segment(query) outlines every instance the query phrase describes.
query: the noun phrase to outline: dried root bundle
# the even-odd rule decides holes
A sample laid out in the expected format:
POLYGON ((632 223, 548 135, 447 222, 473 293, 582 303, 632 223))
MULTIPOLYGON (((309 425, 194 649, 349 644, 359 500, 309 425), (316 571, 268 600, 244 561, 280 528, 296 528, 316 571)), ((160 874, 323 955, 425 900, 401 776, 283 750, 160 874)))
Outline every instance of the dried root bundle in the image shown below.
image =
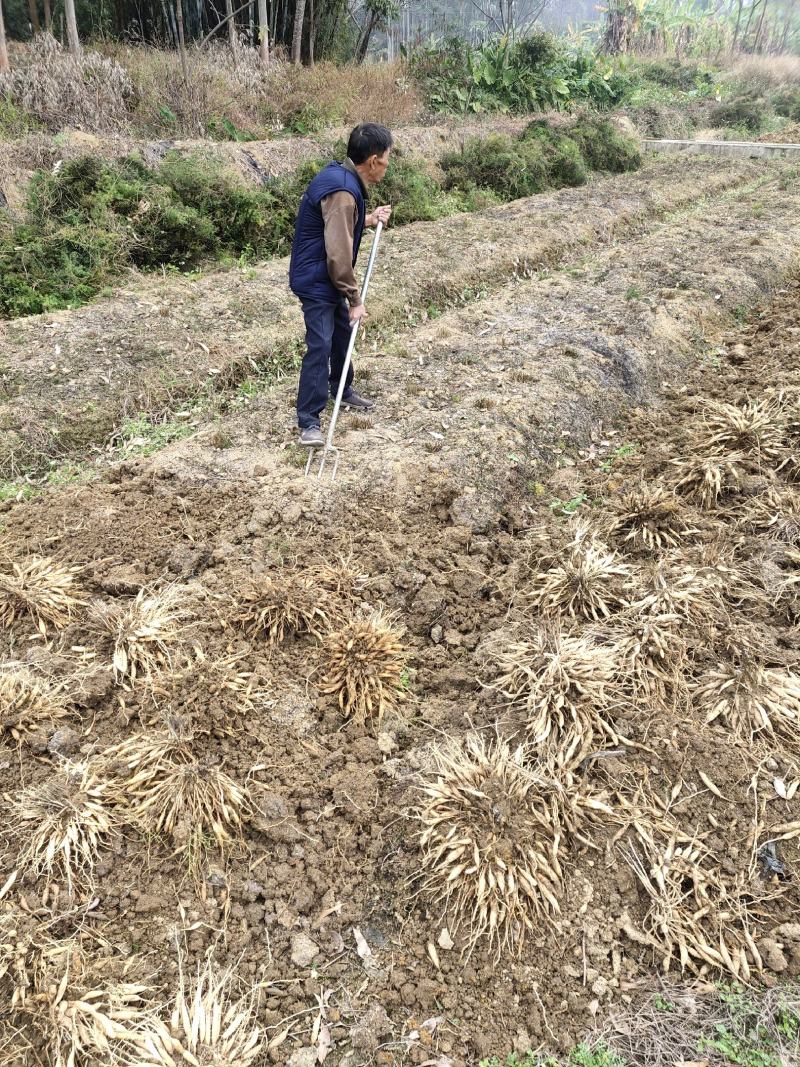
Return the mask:
POLYGON ((147 833, 166 834, 173 840, 177 852, 184 855, 191 870, 195 870, 202 864, 204 852, 214 843, 223 852, 240 832, 248 805, 245 792, 217 766, 195 753, 190 737, 178 727, 158 735, 139 734, 106 751, 103 758, 109 773, 116 778, 116 792, 125 816, 147 833))
POLYGON ((323 563, 313 567, 308 572, 309 576, 315 585, 321 588, 327 593, 343 601, 351 603, 360 599, 361 594, 369 582, 369 574, 360 572, 354 563, 352 556, 340 556, 336 561, 323 563))
POLYGON ((330 625, 328 597, 308 573, 293 570, 282 573, 263 576, 249 585, 243 593, 233 620, 252 637, 265 638, 271 644, 279 644, 290 634, 309 634, 319 639, 328 629, 330 625))
POLYGON ((25 789, 12 800, 6 834, 12 832, 28 839, 19 856, 19 865, 51 879, 60 876, 64 878, 71 894, 74 886, 92 886, 94 868, 100 849, 116 831, 107 785, 97 777, 94 770, 87 763, 66 763, 42 783, 25 789))
POLYGON ((183 635, 188 614, 186 590, 172 584, 159 590, 143 588, 131 602, 110 604, 95 602, 89 616, 89 626, 102 642, 111 645, 112 663, 115 676, 119 683, 131 689, 139 678, 149 682, 163 670, 172 668, 173 654, 183 635))
POLYGON ((192 982, 187 982, 181 969, 179 992, 168 1024, 152 1016, 138 1030, 120 1060, 124 1067, 175 1067, 180 1064, 220 1067, 246 1067, 264 1056, 266 1044, 256 1020, 256 995, 252 992, 242 995, 237 993, 233 973, 229 970, 222 971, 209 959, 192 982))
POLYGON ((345 717, 361 724, 367 721, 379 723, 386 712, 395 710, 405 697, 404 676, 407 654, 399 633, 394 626, 394 618, 377 611, 369 615, 355 616, 341 629, 327 636, 323 647, 324 675, 320 688, 321 693, 335 695, 345 717))
POLYGON ((550 766, 573 767, 593 749, 608 741, 615 745, 621 742, 609 719, 612 708, 622 698, 617 683, 617 651, 591 632, 565 631, 543 625, 528 639, 509 645, 498 657, 499 675, 489 686, 500 694, 509 707, 524 717, 527 740, 537 757, 550 766))
POLYGON ((18 618, 27 617, 32 619, 40 633, 46 636, 48 629, 61 630, 69 624, 75 610, 82 602, 75 594, 75 579, 80 569, 64 567, 47 557, 31 556, 22 564, 12 562, 5 565, 0 575, 0 626, 11 627, 18 618))
POLYGON ((610 551, 585 523, 580 522, 576 526, 574 538, 567 547, 562 559, 546 570, 533 574, 528 595, 532 604, 544 613, 563 613, 571 617, 598 620, 606 618, 626 604, 625 591, 630 580, 631 568, 620 560, 615 552, 610 551))
POLYGON ((771 490, 747 502, 738 512, 738 526, 748 533, 764 535, 775 541, 794 546, 800 546, 800 506, 795 492, 790 490, 779 491, 771 490))
POLYGON ((680 621, 676 616, 644 613, 633 615, 625 620, 626 630, 617 643, 621 674, 629 683, 634 697, 649 704, 673 704, 679 699, 685 699, 684 673, 688 662, 687 642, 681 632, 680 621))
POLYGON ((9 664, 0 669, 0 735, 8 733, 18 742, 24 734, 33 733, 43 726, 50 726, 68 714, 59 691, 21 665, 9 664))
POLYGON ((711 567, 704 567, 688 563, 682 558, 662 558, 643 569, 640 574, 638 588, 631 607, 634 615, 673 621, 674 625, 684 630, 688 627, 695 636, 707 641, 711 639, 719 622, 728 617, 721 590, 723 577, 711 567))
POLYGON ((710 968, 727 972, 736 979, 749 981, 752 967, 761 970, 761 959, 753 939, 743 885, 727 886, 719 869, 703 844, 674 829, 656 830, 636 821, 637 844, 630 844, 624 856, 647 894, 650 904, 644 923, 644 935, 661 955, 661 966, 665 974, 676 961, 682 969, 701 974, 710 968))
POLYGON ((79 937, 54 938, 46 924, 42 924, 18 907, 10 906, 0 917, 0 985, 11 1020, 46 1051, 47 1062, 55 1067, 71 1067, 75 1064, 110 1062, 120 1043, 134 1036, 134 1029, 146 1016, 143 994, 148 990, 140 984, 105 980, 102 960, 98 961, 86 951, 79 937))
POLYGON ((504 949, 520 953, 527 935, 559 914, 563 875, 558 856, 565 832, 580 824, 582 812, 611 813, 605 802, 526 769, 523 749, 512 752, 505 741, 489 741, 472 734, 461 744, 434 750, 438 778, 422 788, 424 800, 418 812, 423 890, 445 906, 455 930, 464 931, 468 953, 484 937, 499 956, 504 949))
POLYGON ((690 503, 705 509, 714 508, 721 499, 739 490, 743 479, 747 472, 742 454, 718 454, 705 457, 694 455, 682 460, 673 461, 676 479, 673 492, 683 497, 690 503))
POLYGON ((687 536, 695 532, 686 521, 681 503, 674 494, 662 486, 642 482, 638 487, 622 495, 616 505, 614 515, 609 524, 608 534, 625 548, 653 552, 673 548, 681 544, 687 536))
POLYGON ((714 400, 707 401, 702 408, 703 422, 696 430, 694 435, 700 450, 712 454, 722 451, 750 455, 762 462, 770 464, 780 461, 784 449, 786 429, 784 407, 780 399, 767 399, 759 401, 748 401, 737 405, 714 400))
POLYGON ((708 723, 719 720, 740 738, 749 741, 760 733, 779 737, 793 746, 800 746, 800 676, 787 668, 769 668, 754 655, 744 655, 731 662, 721 663, 704 674, 692 692, 693 701, 708 723))

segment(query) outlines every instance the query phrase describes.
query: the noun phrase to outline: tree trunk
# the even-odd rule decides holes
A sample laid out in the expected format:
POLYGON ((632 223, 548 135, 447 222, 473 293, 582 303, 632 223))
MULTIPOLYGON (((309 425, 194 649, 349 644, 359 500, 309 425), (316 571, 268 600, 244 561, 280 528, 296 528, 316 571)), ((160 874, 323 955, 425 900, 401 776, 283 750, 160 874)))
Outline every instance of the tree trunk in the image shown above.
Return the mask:
POLYGON ((8 72, 10 69, 6 40, 5 30, 2 6, 2 0, 0 0, 0 73, 8 72))
POLYGON ((226 0, 225 5, 229 42, 235 57, 237 45, 237 40, 233 7, 233 0, 226 0))
POLYGON ((267 8, 267 0, 258 0, 259 49, 259 54, 261 65, 268 66, 270 62, 269 43, 269 32, 267 8))
POLYGON ((188 68, 185 41, 183 10, 183 0, 175 0, 175 14, 177 26, 178 45, 182 72, 185 85, 189 83, 188 68))
POLYGON ((306 0, 295 0, 295 10, 293 32, 292 37, 291 60, 293 64, 299 65, 301 60, 301 50, 303 23, 305 10, 306 0))
POLYGON ((52 33, 52 13, 51 11, 50 0, 44 0, 44 24, 45 32, 52 33))
POLYGON ((374 30, 377 20, 377 16, 374 11, 370 11, 362 31, 356 47, 355 62, 360 65, 365 59, 370 39, 374 30))
POLYGON ((38 34, 41 30, 41 26, 39 18, 37 0, 28 0, 30 20, 33 34, 38 34))
POLYGON ((308 56, 309 66, 313 68, 314 64, 314 50, 316 29, 315 20, 315 4, 314 0, 308 0, 309 6, 309 20, 308 43, 308 56))
POLYGON ((66 28, 69 52, 76 58, 79 58, 81 54, 81 46, 78 34, 75 6, 74 0, 65 0, 65 8, 66 28))

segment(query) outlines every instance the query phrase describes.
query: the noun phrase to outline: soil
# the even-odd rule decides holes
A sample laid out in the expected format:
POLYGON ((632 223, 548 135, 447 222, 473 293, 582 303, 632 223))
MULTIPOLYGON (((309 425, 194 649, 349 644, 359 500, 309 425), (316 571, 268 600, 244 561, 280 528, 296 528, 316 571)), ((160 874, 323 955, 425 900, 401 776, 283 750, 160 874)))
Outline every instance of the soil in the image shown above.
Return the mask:
MULTIPOLYGON (((0 424, 5 432, 0 446, 0 476, 10 478, 46 471, 52 459, 85 458, 91 448, 113 442, 125 417, 178 412, 196 397, 233 386, 252 373, 273 378, 287 370, 301 349, 302 323, 297 303, 288 292, 286 259, 245 270, 214 271, 195 278, 136 276, 113 296, 83 308, 0 323, 0 424)), ((779 184, 787 165, 777 162, 682 160, 651 161, 642 172, 594 181, 580 189, 563 190, 476 213, 387 232, 373 284, 370 313, 371 335, 380 346, 385 331, 406 326, 452 305, 465 305, 515 279, 545 270, 579 265, 593 250, 657 224, 670 213, 695 205, 700 212, 705 199, 739 191, 755 205, 761 202, 752 186, 770 178, 779 184)))
MULTIPOLYGON (((119 687, 81 612, 65 631, 46 640, 23 621, 1 632, 5 655, 68 687, 71 717, 58 728, 7 741, 0 753, 0 787, 8 797, 51 777, 63 751, 93 759, 118 740, 178 716, 192 723, 195 749, 246 789, 253 808, 237 846, 222 856, 211 848, 196 880, 174 854, 174 843, 125 828, 102 853, 84 900, 98 899, 79 935, 89 943, 101 933, 117 973, 148 982, 164 1002, 176 989, 179 956, 190 971, 208 950, 250 984, 264 983, 258 1016, 271 1044, 263 1062, 312 1063, 314 1022, 322 1002, 332 1043, 328 1064, 470 1064, 513 1047, 566 1050, 615 1009, 658 987, 662 954, 643 935, 648 901, 628 862, 634 832, 620 823, 621 804, 643 786, 667 800, 686 835, 702 835, 714 870, 727 885, 744 878, 755 904, 751 919, 765 962, 752 981, 767 984, 800 968, 782 928, 797 914, 800 849, 795 835, 775 846, 785 877, 770 877, 755 857, 760 845, 800 818, 800 794, 784 800, 775 784, 800 778, 800 751, 773 737, 740 738, 719 722, 708 724, 692 701, 631 699, 613 723, 627 744, 581 767, 581 780, 620 806, 563 846, 564 887, 558 916, 539 925, 518 956, 479 944, 470 957, 458 918, 419 891, 420 855, 414 810, 434 768, 433 745, 478 729, 509 729, 505 706, 491 688, 496 653, 535 625, 525 597, 537 559, 565 551, 572 509, 601 527, 639 478, 672 486, 673 459, 689 456, 700 402, 757 400, 800 387, 800 195, 778 165, 680 160, 653 163, 642 173, 513 204, 454 222, 410 226, 386 240, 369 331, 357 357, 358 383, 377 400, 370 414, 342 413, 338 480, 305 479, 292 425, 293 381, 285 380, 197 426, 194 435, 145 457, 104 464, 93 482, 55 488, 4 508, 1 554, 18 562, 33 552, 79 567, 83 597, 122 604, 143 587, 168 580, 186 587, 193 613, 183 645, 196 666, 165 675, 156 686, 119 687), (367 580, 355 600, 396 613, 410 657, 409 698, 376 726, 345 721, 334 697, 321 693, 322 650, 314 638, 295 634, 273 648, 234 625, 242 590, 255 578, 335 562, 344 555, 367 580), (236 671, 249 676, 251 703, 196 660, 198 646, 209 664, 237 655, 236 671), (482 279, 487 291, 440 313, 428 303, 436 285, 446 297, 482 279)), ((298 336, 298 318, 277 286, 283 263, 261 268, 254 285, 234 274, 143 283, 89 308, 7 325, 5 356, 17 382, 3 415, 24 451, 47 410, 79 410, 91 399, 118 418, 116 391, 145 392, 147 378, 130 380, 143 337, 158 351, 153 367, 199 380, 210 367, 298 336), (67 371, 47 372, 56 343, 67 371)), ((764 577, 797 566, 784 540, 742 523, 742 507, 779 489, 788 514, 798 505, 790 465, 779 472, 767 467, 709 511, 678 505, 693 534, 681 547, 686 561, 708 560, 709 545, 742 567, 747 595, 729 597, 726 622, 694 654, 684 680, 690 690, 707 667, 726 658, 726 626, 750 627, 751 641, 791 665, 799 652, 796 618, 764 577)), ((45 881, 25 873, 2 902, 41 901, 45 881)), ((16 868, 24 832, 7 828, 2 871, 16 868)), ((634 568, 658 555, 617 546, 634 568)), ((62 889, 47 907, 66 908, 62 889)))

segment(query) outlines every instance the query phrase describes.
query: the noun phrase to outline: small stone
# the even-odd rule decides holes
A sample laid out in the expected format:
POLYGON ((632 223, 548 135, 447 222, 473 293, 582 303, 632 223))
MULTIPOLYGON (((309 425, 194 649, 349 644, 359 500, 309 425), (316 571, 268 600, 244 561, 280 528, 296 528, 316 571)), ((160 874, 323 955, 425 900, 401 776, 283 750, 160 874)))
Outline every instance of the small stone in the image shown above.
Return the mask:
POLYGON ((449 950, 454 947, 454 942, 449 931, 446 927, 441 930, 438 939, 438 944, 442 949, 449 950))
POLYGON ((786 970, 788 966, 788 962, 781 946, 777 942, 770 938, 764 938, 758 944, 758 949, 765 965, 769 970, 775 973, 781 973, 786 970))
POLYGON ((441 625, 437 624, 431 628, 430 634, 432 641, 436 644, 440 644, 443 638, 443 629, 441 625))
POLYGON ((601 997, 607 993, 608 989, 608 982, 606 978, 601 975, 592 983, 591 990, 596 996, 601 997))
POLYGON ((599 1009, 600 1003, 598 999, 592 999, 588 1005, 588 1009, 591 1015, 594 1016, 596 1015, 599 1009))
POLYGON ((379 751, 383 754, 388 756, 398 746, 394 735, 385 731, 378 734, 377 743, 379 751))
POLYGON ((286 1062, 286 1067, 314 1067, 317 1062, 317 1051, 315 1047, 309 1046, 298 1049, 294 1052, 286 1062))
POLYGON ((269 468, 262 464, 255 464, 253 468, 252 473, 253 477, 257 478, 266 477, 269 473, 269 468))
POLYGON ((364 1016, 350 1029, 350 1038, 353 1048, 359 1050, 367 1052, 374 1052, 382 1042, 383 1038, 391 1032, 391 1024, 385 1009, 377 1003, 372 1003, 364 1016))
POLYGON ((296 966, 304 968, 310 966, 314 959, 319 954, 320 948, 309 936, 304 933, 297 933, 292 937, 291 948, 291 960, 296 966))
POLYGON ((48 742, 47 749, 51 755, 68 756, 74 753, 78 748, 80 744, 80 738, 76 731, 68 727, 63 727, 55 731, 48 742))

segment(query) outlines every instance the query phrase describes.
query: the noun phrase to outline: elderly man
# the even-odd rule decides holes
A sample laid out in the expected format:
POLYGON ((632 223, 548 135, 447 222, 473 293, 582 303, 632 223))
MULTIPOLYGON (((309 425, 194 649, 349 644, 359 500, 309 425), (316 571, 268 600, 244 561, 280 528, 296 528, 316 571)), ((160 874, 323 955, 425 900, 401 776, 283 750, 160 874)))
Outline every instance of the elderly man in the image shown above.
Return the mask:
MULTIPOLYGON (((367 215, 365 203, 367 188, 383 180, 393 142, 388 128, 367 122, 354 128, 350 135, 345 163, 331 162, 310 183, 300 202, 291 257, 289 278, 291 290, 300 298, 305 321, 307 350, 301 367, 297 401, 297 414, 301 444, 313 447, 325 444, 319 420, 330 396, 337 393, 352 327, 365 313, 354 269, 364 228, 388 222, 392 208, 385 204, 367 215)), ((353 366, 349 366, 342 402, 350 408, 368 411, 374 404, 353 389, 353 366)))

